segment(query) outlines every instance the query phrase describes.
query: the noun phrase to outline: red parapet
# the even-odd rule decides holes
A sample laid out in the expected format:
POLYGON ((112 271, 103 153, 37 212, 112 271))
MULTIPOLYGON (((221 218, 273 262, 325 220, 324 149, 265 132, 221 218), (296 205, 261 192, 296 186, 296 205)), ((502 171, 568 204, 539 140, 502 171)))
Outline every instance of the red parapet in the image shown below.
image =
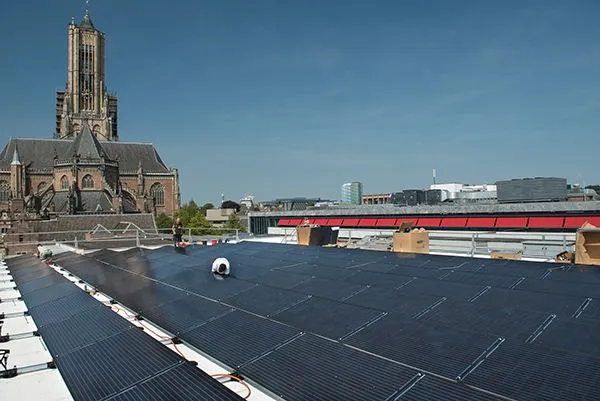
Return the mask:
POLYGON ((555 229, 559 229, 563 228, 564 223, 565 219, 564 217, 552 216, 537 216, 533 217, 529 217, 528 228, 536 228, 555 229))
POLYGON ((418 219, 417 225, 421 227, 425 227, 430 228, 440 227, 440 226, 442 219, 437 217, 424 217, 418 219))

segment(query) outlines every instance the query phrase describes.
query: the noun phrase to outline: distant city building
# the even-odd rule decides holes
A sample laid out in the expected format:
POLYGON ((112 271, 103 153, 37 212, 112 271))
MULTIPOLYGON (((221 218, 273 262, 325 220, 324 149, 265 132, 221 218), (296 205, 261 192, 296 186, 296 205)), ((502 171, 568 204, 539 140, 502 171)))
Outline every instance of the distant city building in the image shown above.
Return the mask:
POLYGON ((255 203, 255 196, 251 195, 245 195, 240 201, 240 205, 248 209, 250 209, 254 207, 255 203))
POLYGON ((346 183, 342 185, 341 194, 341 199, 342 203, 354 204, 358 205, 361 204, 362 196, 362 183, 357 181, 346 183))
POLYGON ((296 197, 294 198, 279 198, 274 200, 268 201, 262 201, 259 205, 261 209, 270 210, 281 210, 285 211, 300 210, 305 210, 318 204, 322 202, 330 202, 319 198, 312 198, 296 197))
POLYGON ((230 208, 215 208, 213 209, 209 209, 205 212, 207 212, 206 218, 209 223, 216 225, 221 225, 227 222, 231 215, 235 214, 237 210, 230 208))
POLYGON ((499 181, 496 183, 497 189, 498 202, 503 203, 541 202, 563 201, 567 201, 567 180, 563 178, 549 177, 538 177, 534 178, 516 179, 511 180, 499 181))
POLYGON ((383 194, 373 194, 363 195, 362 198, 362 204, 372 205, 379 204, 387 204, 391 203, 391 201, 392 193, 385 193, 383 194))

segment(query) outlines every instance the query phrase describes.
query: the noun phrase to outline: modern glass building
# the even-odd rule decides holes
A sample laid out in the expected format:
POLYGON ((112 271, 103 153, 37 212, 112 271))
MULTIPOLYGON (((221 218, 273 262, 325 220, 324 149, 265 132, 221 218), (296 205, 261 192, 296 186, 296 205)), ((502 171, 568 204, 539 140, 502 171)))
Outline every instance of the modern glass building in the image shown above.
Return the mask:
POLYGON ((354 204, 358 205, 361 204, 362 195, 363 191, 362 187, 362 183, 357 181, 352 182, 342 184, 341 195, 341 199, 342 203, 354 204))

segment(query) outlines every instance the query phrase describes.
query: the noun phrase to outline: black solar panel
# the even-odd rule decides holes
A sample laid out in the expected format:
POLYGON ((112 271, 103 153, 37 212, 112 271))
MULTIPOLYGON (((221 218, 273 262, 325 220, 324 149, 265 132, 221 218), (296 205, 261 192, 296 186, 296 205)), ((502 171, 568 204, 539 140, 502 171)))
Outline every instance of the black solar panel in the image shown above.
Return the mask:
POLYGON ((353 275, 344 278, 345 282, 354 283, 362 285, 370 285, 390 289, 397 288, 414 279, 410 276, 404 276, 396 274, 390 274, 374 272, 364 271, 359 270, 353 275))
POLYGON ((199 371, 196 367, 188 363, 184 363, 175 366, 153 377, 118 395, 108 398, 107 401, 150 401, 159 400, 164 401, 168 400, 179 401, 198 401, 202 400, 211 401, 241 400, 242 398, 215 380, 199 371))
MULTIPOLYGON (((127 255, 101 254, 123 269, 160 280, 211 299, 219 299, 233 308, 192 295, 181 297, 184 292, 156 283, 134 291, 141 277, 93 261, 92 268, 74 257, 74 269, 101 283, 107 293, 118 292, 124 303, 132 305, 150 320, 174 333, 198 349, 233 368, 241 366, 242 374, 288 399, 443 399, 488 400, 494 397, 469 385, 517 399, 567 399, 573 394, 581 399, 596 399, 598 354, 596 336, 600 314, 596 299, 595 271, 548 263, 397 254, 387 252, 243 243, 213 247, 189 247, 181 252, 171 249, 137 252, 127 255), (369 368, 378 364, 405 364, 424 371, 425 377, 410 369, 411 376, 389 388, 384 397, 378 392, 388 384, 369 368), (348 376, 366 384, 355 395, 341 386, 326 386, 320 375, 321 364, 324 372, 336 372, 336 383, 348 376), (232 264, 232 278, 217 281, 209 271, 213 258, 227 256, 232 264), (298 337, 303 331, 342 341, 358 350, 309 334, 298 337), (549 369, 547 365, 558 366, 561 357, 566 360, 565 367, 549 369), (542 376, 545 369, 557 384, 542 376), (119 279, 121 289, 113 288, 114 279, 119 279), (234 308, 270 317, 266 319, 234 308), (428 372, 444 376, 447 380, 432 376, 428 372), (105 273, 108 268, 122 273, 105 273), (461 375, 462 383, 452 382, 461 375), (346 356, 347 349, 357 355, 346 356), (361 368, 357 374, 354 363, 361 368)), ((128 393, 131 397, 148 396, 135 385, 128 393)), ((40 274, 42 269, 27 274, 40 274)))
POLYGON ((339 339, 345 336, 383 314, 383 311, 353 305, 314 297, 306 301, 298 304, 273 316, 274 319, 301 329, 307 331, 329 337, 335 339, 339 339))
POLYGON ((143 313, 144 317, 174 334, 177 334, 205 322, 210 319, 230 311, 230 308, 216 302, 204 299, 194 295, 188 295, 170 302, 164 304, 157 308, 151 309, 145 309, 143 313))
POLYGON ((399 400, 406 401, 445 401, 449 400, 456 401, 498 401, 502 399, 489 394, 477 389, 469 387, 463 383, 458 383, 441 379, 437 377, 427 375, 417 382, 409 389, 399 397, 399 400))
MULTIPOLYGON (((172 302, 178 299, 185 297, 187 293, 161 283, 153 282, 139 290, 125 293, 119 297, 119 301, 127 306, 131 309, 137 312, 141 312, 156 308, 166 303, 172 302)), ((112 289, 108 291, 112 293, 112 289)))
POLYGON ((82 290, 77 287, 67 280, 63 280, 63 282, 52 286, 41 288, 23 295, 22 297, 30 309, 47 302, 54 301, 67 296, 78 293, 85 294, 82 290))
POLYGON ((570 354, 563 351, 550 349, 532 344, 516 344, 506 342, 464 380, 468 383, 508 397, 521 400, 600 400, 600 386, 598 386, 598 377, 600 377, 600 364, 598 359, 583 355, 570 354))
POLYGON ((51 274, 40 278, 19 283, 19 291, 21 294, 23 296, 32 292, 43 288, 52 286, 58 284, 63 283, 67 280, 65 278, 59 275, 55 274, 51 274))
POLYGON ((86 293, 78 289, 77 292, 59 299, 32 307, 26 302, 30 314, 38 327, 42 327, 50 323, 67 319, 82 312, 89 310, 105 308, 105 306, 92 298, 86 293))
POLYGON ((243 367, 240 371, 276 394, 287 400, 387 400, 419 372, 394 363, 309 334, 305 334, 282 347, 243 367))
POLYGON ((424 294, 445 297, 453 301, 468 300, 479 293, 485 286, 449 282, 444 280, 422 279, 415 279, 417 280, 412 280, 398 289, 399 292, 408 295, 422 295, 424 294))
POLYGON ((269 316, 292 306, 307 299, 307 295, 298 292, 260 285, 256 285, 255 287, 223 300, 223 302, 245 310, 265 316, 269 316))
POLYGON ((48 347, 50 353, 55 357, 91 344, 134 327, 124 319, 120 318, 106 306, 99 308, 92 308, 66 319, 53 322, 44 326, 42 330, 43 338, 45 343, 48 347))
POLYGON ((237 367, 271 350, 290 339, 299 334, 299 330, 241 311, 234 311, 186 332, 181 333, 179 337, 207 354, 231 367, 237 367))
POLYGON ((349 337, 345 342, 373 353, 421 369, 451 378, 457 377, 463 370, 496 341, 497 337, 463 330, 459 330, 439 325, 433 325, 412 319, 408 320, 399 319, 393 314, 389 314, 371 325, 349 337))
POLYGON ((164 370, 181 363, 180 358, 166 347, 162 346, 156 347, 157 342, 135 327, 75 351, 55 357, 55 361, 67 386, 76 400, 98 400, 112 395, 142 380, 148 379, 164 370))
POLYGON ((391 290, 373 287, 364 290, 344 300, 344 302, 352 304, 380 310, 388 312, 393 312, 398 316, 406 316, 411 317, 444 299, 440 297, 431 295, 406 295, 397 290, 391 290))
POLYGON ((334 300, 340 300, 348 297, 362 290, 366 289, 366 285, 347 283, 334 280, 316 277, 314 277, 309 280, 301 283, 292 288, 293 290, 307 294, 313 295, 334 300))

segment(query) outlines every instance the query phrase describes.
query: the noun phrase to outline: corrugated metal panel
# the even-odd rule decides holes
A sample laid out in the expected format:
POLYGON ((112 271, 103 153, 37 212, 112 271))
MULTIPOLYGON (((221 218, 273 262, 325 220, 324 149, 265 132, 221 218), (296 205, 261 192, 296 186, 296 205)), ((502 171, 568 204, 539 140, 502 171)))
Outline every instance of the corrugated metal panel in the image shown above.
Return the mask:
POLYGON ((443 218, 440 224, 441 227, 465 227, 467 222, 467 218, 465 217, 447 217, 443 218))
POLYGON ((396 218, 381 218, 377 220, 377 227, 395 227, 396 225, 396 218))
POLYGON ((424 218, 420 218, 418 219, 418 223, 417 225, 424 227, 439 227, 442 220, 441 218, 433 217, 428 217, 424 218))
POLYGON ((600 226, 600 216, 579 216, 575 217, 566 217, 565 219, 564 228, 580 228, 586 221, 596 226, 600 226))
POLYGON ((486 228, 492 228, 495 226, 496 222, 496 218, 494 217, 471 217, 470 219, 469 217, 466 225, 467 227, 486 228))
POLYGON ((498 217, 496 223, 495 227, 502 228, 526 228, 528 221, 528 217, 498 217))
POLYGON ((562 228, 564 223, 564 217, 550 217, 546 216, 542 217, 539 216, 535 217, 530 217, 528 225, 529 228, 562 228))
POLYGON ((358 226, 363 227, 373 227, 377 226, 377 219, 373 218, 362 218, 364 219, 360 219, 358 226))
POLYGON ((352 218, 348 219, 343 219, 341 226, 346 227, 353 227, 358 226, 360 219, 352 218))

